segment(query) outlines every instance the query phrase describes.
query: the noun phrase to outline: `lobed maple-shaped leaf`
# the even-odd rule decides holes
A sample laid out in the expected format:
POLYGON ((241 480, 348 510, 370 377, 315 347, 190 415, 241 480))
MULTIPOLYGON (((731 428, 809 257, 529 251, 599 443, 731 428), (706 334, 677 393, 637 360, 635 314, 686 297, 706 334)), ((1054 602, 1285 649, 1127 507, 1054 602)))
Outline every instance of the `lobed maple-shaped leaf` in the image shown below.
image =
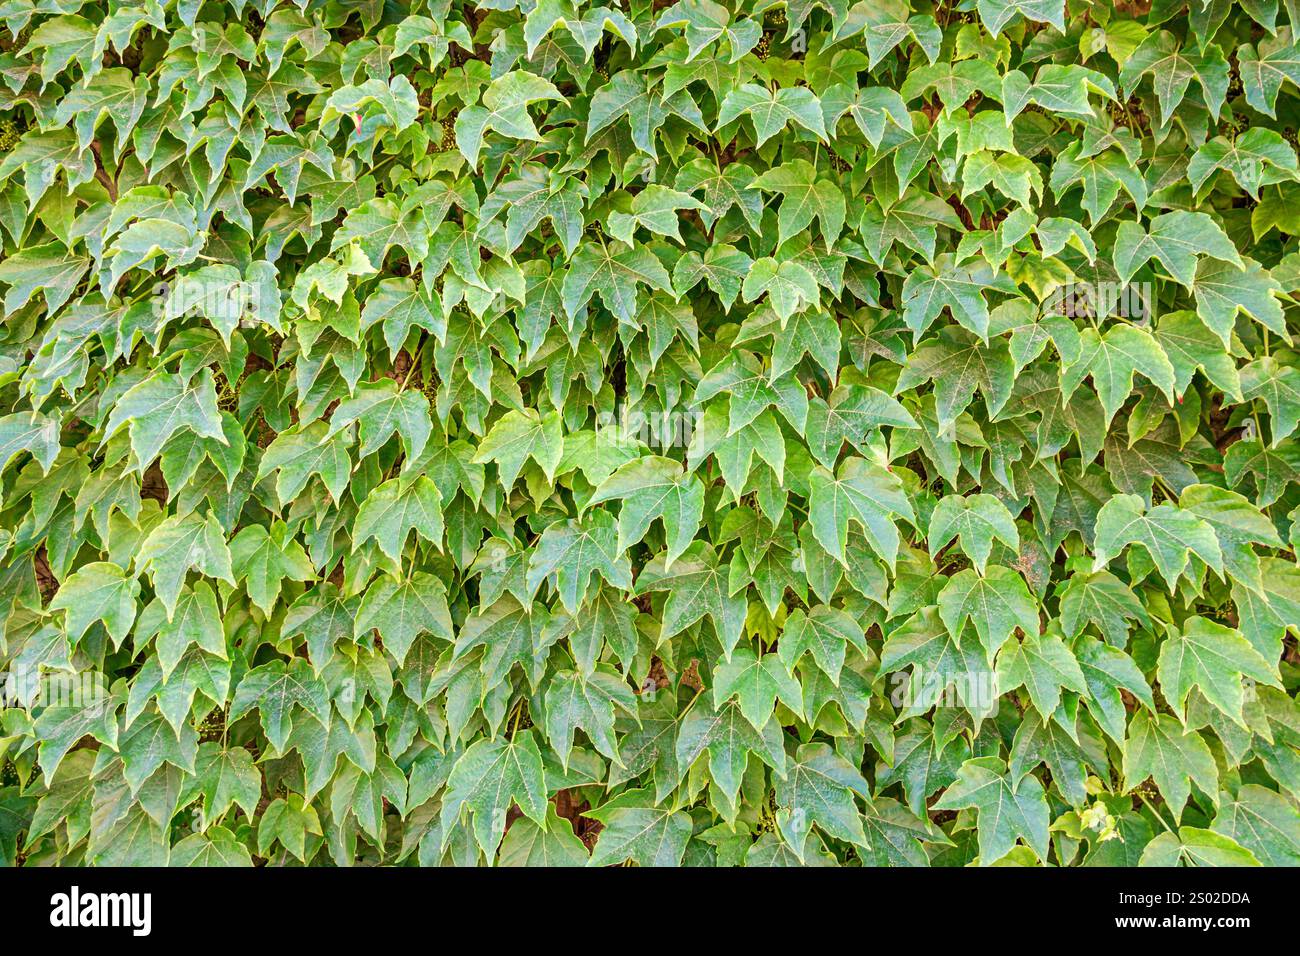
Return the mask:
POLYGON ((449 839, 448 825, 463 814, 470 816, 475 840, 489 857, 494 856, 505 832, 506 814, 512 804, 541 827, 546 825, 546 783, 540 754, 532 731, 523 731, 511 740, 479 740, 458 759, 449 776, 440 815, 444 831, 444 842, 449 839))
POLYGON ((1047 857, 1049 813, 1042 785, 1031 774, 1015 778, 998 757, 980 757, 965 761, 956 780, 933 806, 939 809, 973 808, 976 812, 980 863, 990 866, 1011 851, 1021 838, 1040 858, 1047 857))
POLYGON ((1097 515, 1094 570, 1102 570, 1127 546, 1137 544, 1145 550, 1172 591, 1193 554, 1215 571, 1223 571, 1223 555, 1215 532, 1207 521, 1169 502, 1147 509, 1141 498, 1135 495, 1115 495, 1101 507, 1097 515))

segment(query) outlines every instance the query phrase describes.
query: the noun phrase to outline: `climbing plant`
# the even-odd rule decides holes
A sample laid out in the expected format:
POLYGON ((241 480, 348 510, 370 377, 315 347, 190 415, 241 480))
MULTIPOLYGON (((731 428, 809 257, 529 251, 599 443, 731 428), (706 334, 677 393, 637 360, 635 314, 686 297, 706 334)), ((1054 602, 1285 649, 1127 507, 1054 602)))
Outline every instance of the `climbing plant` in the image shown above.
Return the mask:
POLYGON ((796 0, 5 0, 0 5, 0 610, 0 860, 13 864, 985 865, 1300 864, 1300 566, 1300 362, 1290 330, 1300 317, 1300 8, 1294 0, 796 0))

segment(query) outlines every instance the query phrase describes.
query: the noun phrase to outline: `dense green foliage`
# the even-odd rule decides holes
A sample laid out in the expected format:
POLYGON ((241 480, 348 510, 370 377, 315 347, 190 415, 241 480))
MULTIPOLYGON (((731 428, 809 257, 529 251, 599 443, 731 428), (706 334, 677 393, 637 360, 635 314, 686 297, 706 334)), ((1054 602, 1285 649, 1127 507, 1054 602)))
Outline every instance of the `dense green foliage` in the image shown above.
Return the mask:
POLYGON ((1300 864, 1300 566, 1300 362, 1290 330, 1300 311, 1300 6, 1293 0, 962 0, 680 0, 329 0, 2 0, 0 55, 0 294, 0 665, 0 859, 7 863, 990 864, 1300 864))

